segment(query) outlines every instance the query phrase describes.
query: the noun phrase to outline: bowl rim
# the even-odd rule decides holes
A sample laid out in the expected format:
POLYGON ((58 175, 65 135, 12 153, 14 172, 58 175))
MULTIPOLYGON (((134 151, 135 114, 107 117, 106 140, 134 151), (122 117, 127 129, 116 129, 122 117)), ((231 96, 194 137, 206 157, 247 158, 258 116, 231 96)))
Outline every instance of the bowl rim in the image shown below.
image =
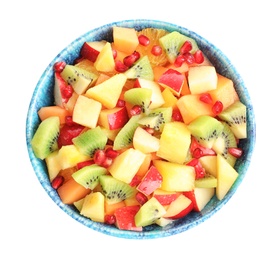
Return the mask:
POLYGON ((247 88, 243 80, 231 62, 223 52, 203 37, 185 27, 165 21, 149 19, 132 19, 113 22, 97 27, 81 35, 64 48, 49 64, 39 79, 35 88, 28 108, 26 120, 26 141, 27 149, 30 161, 38 180, 49 196, 64 212, 82 224, 98 232, 116 237, 130 239, 144 239, 161 238, 170 236, 187 231, 189 229, 194 227, 208 219, 225 205, 237 190, 244 178, 249 168, 256 141, 256 125, 254 112, 252 102, 247 88), (248 137, 245 142, 248 141, 249 145, 246 158, 240 161, 236 167, 242 167, 242 172, 239 172, 239 176, 234 185, 224 199, 215 204, 210 201, 209 206, 214 205, 216 206, 202 213, 193 213, 188 217, 193 217, 194 221, 189 221, 186 217, 181 220, 176 221, 177 226, 174 223, 167 227, 148 227, 141 232, 122 230, 116 228, 116 227, 92 221, 84 217, 74 210, 72 206, 63 204, 58 197, 57 193, 51 186, 46 173, 46 167, 43 162, 35 157, 30 144, 33 135, 38 125, 38 117, 37 112, 41 104, 38 100, 43 94, 46 98, 53 94, 51 91, 44 92, 46 84, 51 88, 49 81, 53 74, 52 68, 54 63, 72 54, 72 62, 74 56, 78 57, 77 50, 86 39, 92 38, 97 40, 102 38, 109 33, 113 26, 132 27, 138 29, 150 27, 160 28, 164 28, 170 31, 175 30, 194 38, 200 47, 204 46, 206 52, 216 57, 219 63, 226 64, 224 73, 221 72, 222 75, 231 73, 236 77, 232 80, 241 88, 240 94, 246 103, 248 110, 248 118, 250 122, 250 127, 248 137))

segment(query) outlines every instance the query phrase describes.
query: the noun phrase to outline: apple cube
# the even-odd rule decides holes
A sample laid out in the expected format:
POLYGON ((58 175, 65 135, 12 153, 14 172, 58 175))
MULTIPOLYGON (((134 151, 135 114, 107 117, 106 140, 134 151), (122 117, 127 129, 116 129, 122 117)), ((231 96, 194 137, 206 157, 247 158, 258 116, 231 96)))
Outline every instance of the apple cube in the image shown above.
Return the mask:
POLYGON ((115 68, 115 63, 113 55, 113 53, 110 42, 106 42, 104 46, 101 50, 94 63, 95 68, 100 72, 113 72, 115 68))
POLYGON ((87 97, 83 95, 79 95, 79 96, 76 102, 73 112, 73 118, 72 116, 73 121, 81 125, 91 128, 95 128, 97 124, 102 105, 101 103, 93 99, 87 97))
POLYGON ((155 166, 152 165, 147 172, 137 187, 137 190, 141 192, 147 196, 153 193, 156 189, 160 188, 162 181, 162 177, 161 175, 155 166))
POLYGON ((177 199, 177 197, 181 194, 177 192, 174 192, 167 191, 160 189, 156 189, 153 194, 153 198, 154 197, 164 206, 168 205, 172 202, 177 199))
POLYGON ((92 42, 85 42, 82 47, 80 53, 80 55, 84 58, 89 60, 93 62, 95 62, 100 52, 103 48, 106 42, 107 41, 94 41, 92 42))

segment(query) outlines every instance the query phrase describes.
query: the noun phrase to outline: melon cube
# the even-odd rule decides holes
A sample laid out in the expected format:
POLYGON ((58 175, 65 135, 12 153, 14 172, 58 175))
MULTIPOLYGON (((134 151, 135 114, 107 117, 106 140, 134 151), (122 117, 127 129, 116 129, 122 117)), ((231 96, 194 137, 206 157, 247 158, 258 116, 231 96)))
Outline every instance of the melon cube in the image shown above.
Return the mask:
POLYGON ((95 67, 98 71, 103 72, 110 72, 114 71, 115 67, 115 63, 111 46, 111 43, 107 42, 106 42, 105 46, 102 48, 94 64, 95 67))
POLYGON ((199 94, 204 93, 208 91, 213 90, 217 88, 217 75, 216 70, 214 66, 199 66, 195 67, 190 67, 188 74, 188 79, 189 87, 191 94, 199 94))

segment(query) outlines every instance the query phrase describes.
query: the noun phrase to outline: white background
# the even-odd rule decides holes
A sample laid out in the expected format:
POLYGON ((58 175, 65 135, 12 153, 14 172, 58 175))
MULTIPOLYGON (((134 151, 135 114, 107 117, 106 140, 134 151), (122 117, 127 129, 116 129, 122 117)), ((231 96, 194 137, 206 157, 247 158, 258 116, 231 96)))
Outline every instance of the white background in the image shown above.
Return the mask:
POLYGON ((280 259, 279 246, 279 173, 279 99, 279 21, 275 0, 257 1, 163 1, 75 1, 18 1, 11 0, 1 4, 0 26, 1 98, 1 126, 0 225, 0 259, 95 259, 99 257, 106 259, 173 259, 177 257, 185 259, 272 259, 280 259), (66 46, 79 36, 96 27, 116 20, 143 18, 163 20, 183 26, 199 34, 211 42, 224 52, 233 63, 242 76, 251 95, 256 114, 257 140, 251 166, 243 182, 237 192, 225 206, 207 221, 184 233, 160 239, 144 240, 131 240, 112 237, 94 231, 80 224, 58 208, 45 192, 36 177, 28 157, 25 140, 25 122, 30 99, 39 78, 50 61, 66 46))

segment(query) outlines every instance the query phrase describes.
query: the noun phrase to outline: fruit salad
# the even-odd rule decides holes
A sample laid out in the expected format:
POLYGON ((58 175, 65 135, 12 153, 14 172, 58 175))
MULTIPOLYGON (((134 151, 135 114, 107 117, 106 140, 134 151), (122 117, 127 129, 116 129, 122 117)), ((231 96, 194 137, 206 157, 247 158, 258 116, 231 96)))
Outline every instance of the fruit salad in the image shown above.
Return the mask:
POLYGON ((50 183, 64 204, 71 205, 83 216, 93 221, 107 224, 123 230, 142 231, 146 226, 153 225, 166 226, 194 211, 199 212, 215 197, 219 200, 223 199, 229 191, 239 175, 234 166, 243 153, 238 141, 247 138, 246 107, 240 100, 232 80, 218 73, 215 67, 199 47, 195 40, 176 31, 169 31, 153 28, 145 28, 140 31, 130 28, 114 26, 112 30, 112 41, 104 40, 83 43, 77 58, 71 65, 62 60, 55 63, 53 67, 54 84, 53 88, 54 104, 39 108, 38 115, 41 121, 31 141, 31 145, 36 157, 45 161, 50 183))

